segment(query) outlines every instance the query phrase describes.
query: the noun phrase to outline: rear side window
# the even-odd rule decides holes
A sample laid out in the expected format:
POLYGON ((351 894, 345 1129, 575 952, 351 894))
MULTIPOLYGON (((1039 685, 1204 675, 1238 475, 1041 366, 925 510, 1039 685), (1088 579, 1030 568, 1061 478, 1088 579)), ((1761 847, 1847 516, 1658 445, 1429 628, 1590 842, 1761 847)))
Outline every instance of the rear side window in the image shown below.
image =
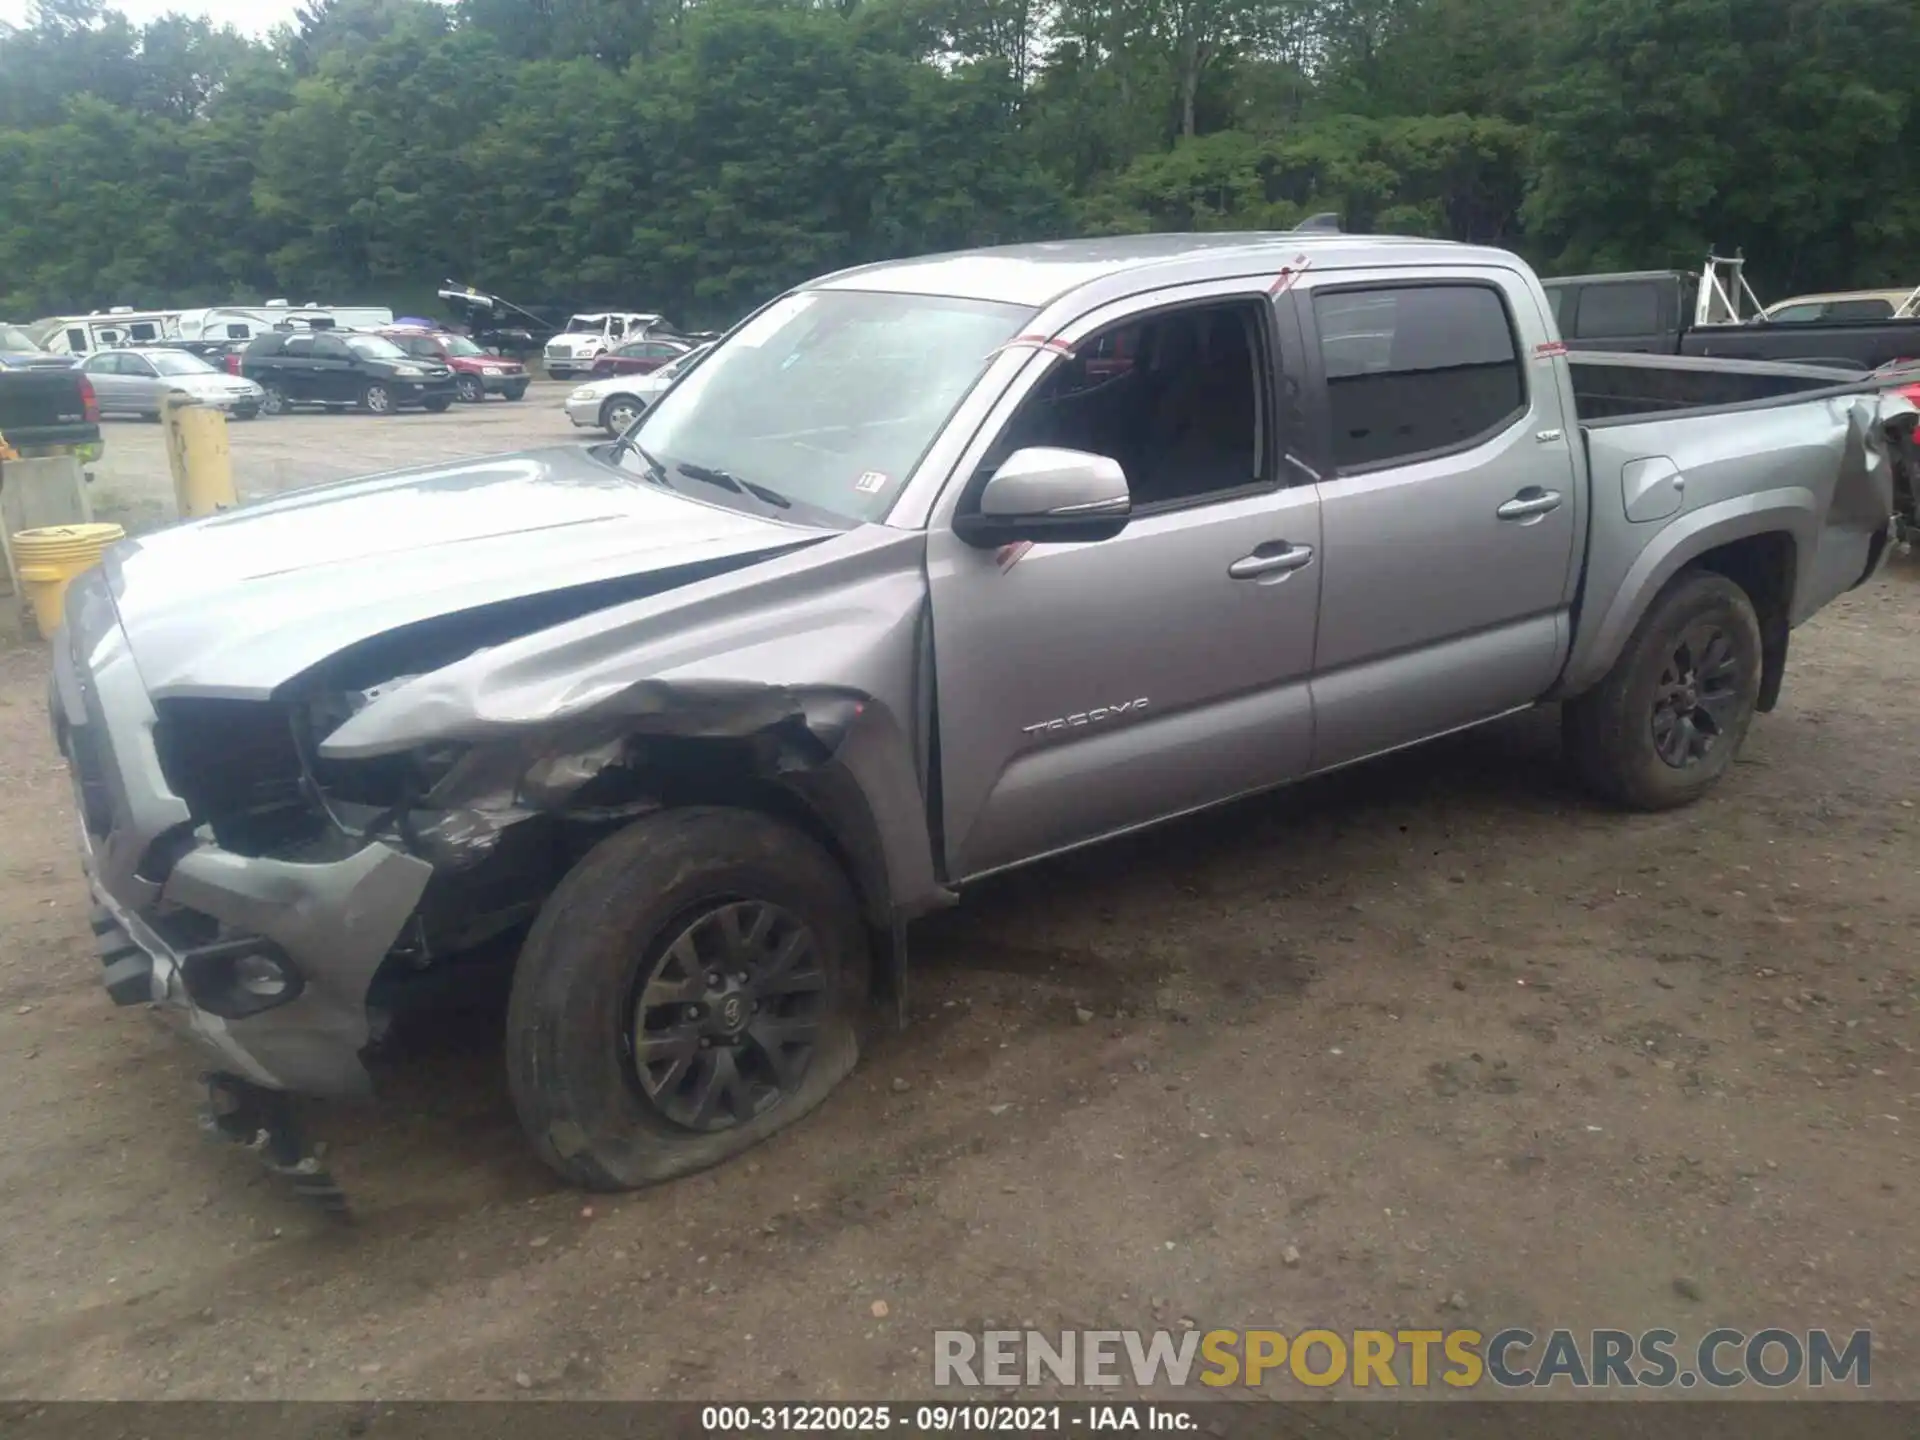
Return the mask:
POLYGON ((1491 436, 1526 410, 1525 383, 1511 322, 1501 295, 1488 285, 1463 284, 1375 288, 1314 293, 1313 304, 1329 398, 1333 460, 1343 472, 1454 450, 1491 436))
POLYGON ((1890 319, 1893 314, 1893 306, 1885 299, 1856 299, 1833 302, 1823 318, 1833 321, 1870 321, 1890 319))
POLYGON ((1583 340, 1650 336, 1660 332, 1659 287, 1650 283, 1591 285, 1580 289, 1576 335, 1583 340))

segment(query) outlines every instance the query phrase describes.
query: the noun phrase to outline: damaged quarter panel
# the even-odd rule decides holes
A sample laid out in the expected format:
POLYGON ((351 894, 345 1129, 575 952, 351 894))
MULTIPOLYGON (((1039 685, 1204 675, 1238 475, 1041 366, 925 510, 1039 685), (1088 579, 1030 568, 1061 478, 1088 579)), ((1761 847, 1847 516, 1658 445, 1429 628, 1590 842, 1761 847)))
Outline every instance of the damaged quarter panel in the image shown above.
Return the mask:
POLYGON ((867 525, 738 572, 625 603, 491 648, 392 688, 325 737, 317 753, 322 764, 369 762, 450 742, 467 747, 422 803, 438 827, 453 827, 476 855, 537 814, 567 811, 589 795, 588 785, 622 764, 652 770, 658 785, 768 783, 802 801, 846 853, 871 921, 882 925, 945 902, 930 843, 914 708, 925 652, 924 534, 867 525), (685 777, 713 756, 723 772, 699 782, 685 777))
POLYGON ((1590 422, 1587 436, 1592 484, 1598 499, 1582 594, 1590 599, 1580 615, 1561 693, 1579 693, 1605 675, 1649 603, 1684 565, 1716 547, 1758 536, 1783 533, 1791 538, 1793 561, 1789 624, 1797 625, 1866 576, 1892 509, 1892 473, 1883 427, 1898 399, 1866 393, 1838 393, 1791 403, 1693 412, 1672 418, 1590 422), (1630 519, 1625 503, 1648 463, 1676 470, 1683 498, 1676 514, 1649 522, 1630 519))

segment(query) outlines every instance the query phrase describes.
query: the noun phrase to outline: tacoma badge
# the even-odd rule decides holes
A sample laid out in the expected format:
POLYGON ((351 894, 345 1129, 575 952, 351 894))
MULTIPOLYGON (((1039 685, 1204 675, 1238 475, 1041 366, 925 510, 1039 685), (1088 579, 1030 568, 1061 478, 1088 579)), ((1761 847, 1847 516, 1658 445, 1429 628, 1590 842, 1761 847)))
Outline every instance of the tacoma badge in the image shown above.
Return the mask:
POLYGON ((1085 726, 1144 712, 1150 701, 1145 697, 1114 705, 1101 707, 1024 727, 1022 733, 1029 735, 1058 732, 1067 729, 1085 726))

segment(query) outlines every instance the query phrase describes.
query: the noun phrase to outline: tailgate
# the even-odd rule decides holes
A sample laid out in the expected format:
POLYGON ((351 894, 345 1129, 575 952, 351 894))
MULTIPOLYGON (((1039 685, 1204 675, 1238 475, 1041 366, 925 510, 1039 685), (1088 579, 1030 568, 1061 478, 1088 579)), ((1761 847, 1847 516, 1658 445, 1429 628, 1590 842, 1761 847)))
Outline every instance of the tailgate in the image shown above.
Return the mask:
POLYGON ((98 423, 88 419, 81 376, 76 370, 61 368, 0 369, 0 431, 14 447, 92 443, 100 438, 98 423))

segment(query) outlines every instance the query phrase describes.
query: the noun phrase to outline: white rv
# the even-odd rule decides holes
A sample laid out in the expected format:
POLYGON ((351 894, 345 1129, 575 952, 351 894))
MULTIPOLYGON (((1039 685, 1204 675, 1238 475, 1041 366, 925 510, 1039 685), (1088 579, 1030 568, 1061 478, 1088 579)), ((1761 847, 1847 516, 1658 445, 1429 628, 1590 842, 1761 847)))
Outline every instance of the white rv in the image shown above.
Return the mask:
POLYGON ((53 353, 84 356, 99 350, 180 340, 244 340, 279 329, 379 329, 393 324, 393 311, 384 307, 293 305, 281 298, 258 305, 233 305, 173 311, 137 311, 127 306, 85 315, 49 317, 28 327, 39 344, 53 353))
POLYGON ((306 305, 297 307, 280 298, 259 306, 229 305, 181 312, 179 338, 187 340, 244 340, 279 329, 323 329, 368 330, 387 328, 395 322, 392 310, 383 307, 306 305))
POLYGON ((129 307, 117 307, 111 310, 87 315, 51 317, 37 321, 27 328, 35 341, 45 350, 58 354, 85 356, 98 350, 156 343, 178 337, 179 311, 137 311, 129 307))

